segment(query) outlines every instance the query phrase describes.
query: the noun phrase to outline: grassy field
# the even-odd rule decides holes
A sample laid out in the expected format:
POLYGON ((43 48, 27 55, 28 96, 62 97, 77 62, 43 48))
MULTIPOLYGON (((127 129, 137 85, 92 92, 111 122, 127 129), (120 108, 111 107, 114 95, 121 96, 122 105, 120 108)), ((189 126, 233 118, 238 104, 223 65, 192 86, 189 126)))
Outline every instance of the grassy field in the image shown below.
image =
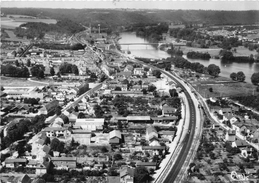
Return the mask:
POLYGON ((193 84, 194 88, 204 97, 206 98, 213 97, 226 97, 235 96, 254 95, 259 95, 259 92, 256 92, 256 88, 254 85, 247 83, 236 82, 232 82, 227 78, 223 80, 218 79, 214 80, 210 80, 205 82, 197 82, 193 84), (210 92, 209 89, 212 88, 213 92, 210 92), (223 82, 226 81, 225 83, 223 82))
POLYGON ((216 48, 218 47, 212 48, 197 48, 193 47, 181 46, 181 49, 186 56, 187 52, 193 51, 200 52, 207 52, 213 57, 218 56, 219 54, 219 50, 220 52, 221 48, 216 48))
POLYGON ((47 84, 38 83, 30 81, 29 81, 25 78, 19 78, 9 77, 5 77, 1 76, 0 81, 1 79, 1 86, 5 87, 6 86, 10 87, 11 86, 27 87, 32 86, 44 86, 47 84))
MULTIPOLYGON (((198 52, 202 52, 206 53, 207 52, 213 57, 218 56, 221 49, 222 48, 216 48, 218 47, 212 48, 197 48, 193 47, 181 46, 181 49, 186 56, 187 52, 194 51, 198 52)), ((258 53, 254 50, 255 51, 250 51, 249 49, 244 47, 245 46, 240 46, 236 48, 237 52, 233 54, 235 55, 233 56, 250 56, 252 54, 254 55, 258 53)))
POLYGON ((235 55, 233 56, 250 56, 252 53, 254 55, 258 53, 254 50, 255 51, 250 51, 249 49, 244 47, 245 46, 240 46, 236 48, 237 52, 233 54, 235 55))

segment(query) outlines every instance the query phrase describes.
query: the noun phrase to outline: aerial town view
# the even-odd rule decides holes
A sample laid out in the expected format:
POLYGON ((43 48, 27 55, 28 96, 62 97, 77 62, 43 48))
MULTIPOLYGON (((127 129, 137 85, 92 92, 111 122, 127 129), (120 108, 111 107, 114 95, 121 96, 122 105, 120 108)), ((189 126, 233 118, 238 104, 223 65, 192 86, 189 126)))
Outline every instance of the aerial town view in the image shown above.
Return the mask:
POLYGON ((196 183, 225 183, 229 182, 248 183, 259 183, 259 1, 194 1, 135 1, 115 0, 111 1, 51 1, 47 3, 43 1, 3 1, 1 7, 1 50, 0 97, 1 101, 0 140, 0 183, 196 183))

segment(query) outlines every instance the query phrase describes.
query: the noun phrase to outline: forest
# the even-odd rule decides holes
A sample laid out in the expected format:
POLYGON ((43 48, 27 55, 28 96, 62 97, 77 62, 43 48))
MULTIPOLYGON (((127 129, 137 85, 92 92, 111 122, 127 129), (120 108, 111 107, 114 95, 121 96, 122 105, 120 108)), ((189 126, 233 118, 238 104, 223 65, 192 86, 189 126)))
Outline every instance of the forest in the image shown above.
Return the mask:
POLYGON ((161 22, 172 23, 170 22, 180 21, 184 23, 188 23, 193 22, 210 24, 215 25, 233 25, 242 24, 247 25, 259 22, 259 11, 224 11, 202 10, 152 10, 152 14, 149 10, 136 10, 132 11, 125 9, 118 9, 114 10, 108 9, 66 9, 66 11, 63 9, 30 8, 1 8, 1 13, 8 14, 13 14, 33 16, 39 18, 45 18, 47 17, 58 20, 62 20, 67 18, 76 22, 88 26, 90 22, 92 26, 96 26, 100 23, 102 28, 113 28, 119 26, 123 26, 128 27, 145 22, 145 24, 155 24, 161 22))
POLYGON ((29 22, 21 25, 14 30, 14 32, 18 37, 22 37, 27 36, 28 39, 35 38, 35 37, 41 39, 44 37, 45 33, 50 32, 55 32, 64 33, 70 35, 71 35, 82 31, 86 29, 78 23, 75 22, 69 19, 63 19, 59 21, 58 20, 57 24, 48 24, 40 22, 29 22))

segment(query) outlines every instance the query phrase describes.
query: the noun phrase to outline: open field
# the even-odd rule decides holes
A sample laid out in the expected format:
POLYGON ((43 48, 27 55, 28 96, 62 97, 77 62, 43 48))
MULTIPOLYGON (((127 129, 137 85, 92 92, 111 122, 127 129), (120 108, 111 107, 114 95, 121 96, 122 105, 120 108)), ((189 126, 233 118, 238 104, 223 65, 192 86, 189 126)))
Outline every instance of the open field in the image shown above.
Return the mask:
MULTIPOLYGON (((193 51, 200 52, 205 52, 203 53, 207 52, 213 57, 218 56, 221 49, 222 48, 216 48, 218 47, 212 48, 198 48, 192 47, 182 46, 180 47, 184 54, 185 54, 186 56, 187 52, 193 51)), ((255 51, 250 51, 249 49, 244 47, 245 46, 240 46, 236 48, 237 52, 233 54, 235 55, 233 56, 250 56, 251 54, 255 55, 258 53, 254 50, 255 51)))
POLYGON ((237 52, 233 54, 235 55, 233 56, 250 56, 251 54, 255 55, 258 53, 254 50, 255 51, 250 51, 249 49, 244 47, 245 46, 240 46, 236 48, 237 52))
POLYGON ((251 95, 258 95, 259 93, 259 92, 256 92, 256 87, 253 85, 248 83, 234 82, 227 82, 211 81, 208 81, 204 82, 197 82, 194 87, 202 96, 207 98, 212 97, 225 97, 251 95), (211 92, 210 93, 209 88, 212 88, 213 92, 211 92))
POLYGON ((29 81, 25 78, 19 78, 9 77, 5 77, 1 76, 0 78, 1 82, 1 86, 18 86, 22 87, 25 86, 23 87, 32 86, 45 86, 46 84, 37 83, 35 82, 29 81))
POLYGON ((212 48, 200 48, 192 47, 182 46, 180 47, 184 54, 185 54, 186 56, 187 52, 193 51, 200 52, 207 52, 213 57, 218 56, 219 54, 219 50, 220 52, 221 48, 216 48, 218 47, 212 48))

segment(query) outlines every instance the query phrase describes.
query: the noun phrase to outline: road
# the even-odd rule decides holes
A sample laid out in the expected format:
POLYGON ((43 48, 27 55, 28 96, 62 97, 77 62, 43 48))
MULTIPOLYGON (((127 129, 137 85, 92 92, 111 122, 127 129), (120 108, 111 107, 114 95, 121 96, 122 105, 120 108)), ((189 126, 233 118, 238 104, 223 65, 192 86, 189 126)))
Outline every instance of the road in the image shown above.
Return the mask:
POLYGON ((27 47, 26 48, 19 56, 19 57, 23 57, 29 50, 30 49, 32 48, 33 44, 32 43, 27 47))
POLYGON ((176 160, 173 166, 169 171, 170 171, 164 181, 166 183, 173 183, 176 179, 179 173, 183 166, 189 152, 191 148, 194 138, 196 122, 196 111, 194 103, 192 100, 192 99, 186 88, 176 79, 170 75, 165 72, 164 72, 168 77, 176 82, 182 88, 184 93, 185 93, 187 100, 189 104, 190 119, 189 126, 189 130, 188 128, 189 133, 187 133, 181 145, 182 147, 181 151, 180 151, 178 159, 176 160))
MULTIPOLYGON (((163 177, 157 180, 164 180, 161 182, 167 183, 171 183, 175 182, 187 158, 189 151, 191 151, 192 143, 193 145, 195 137, 196 117, 196 112, 200 112, 196 110, 195 105, 192 99, 190 94, 183 84, 177 79, 163 70, 153 66, 149 65, 148 66, 154 69, 159 70, 164 74, 177 83, 182 89, 186 96, 189 107, 186 111, 190 113, 190 118, 188 132, 185 137, 181 144, 178 145, 181 146, 181 149, 178 157, 174 164, 173 164, 171 168, 166 168, 166 171, 169 171, 162 174, 164 175, 162 176, 167 175, 165 178, 163 177)), ((144 65, 148 65, 145 63, 140 61, 136 61, 141 63, 144 65)))

